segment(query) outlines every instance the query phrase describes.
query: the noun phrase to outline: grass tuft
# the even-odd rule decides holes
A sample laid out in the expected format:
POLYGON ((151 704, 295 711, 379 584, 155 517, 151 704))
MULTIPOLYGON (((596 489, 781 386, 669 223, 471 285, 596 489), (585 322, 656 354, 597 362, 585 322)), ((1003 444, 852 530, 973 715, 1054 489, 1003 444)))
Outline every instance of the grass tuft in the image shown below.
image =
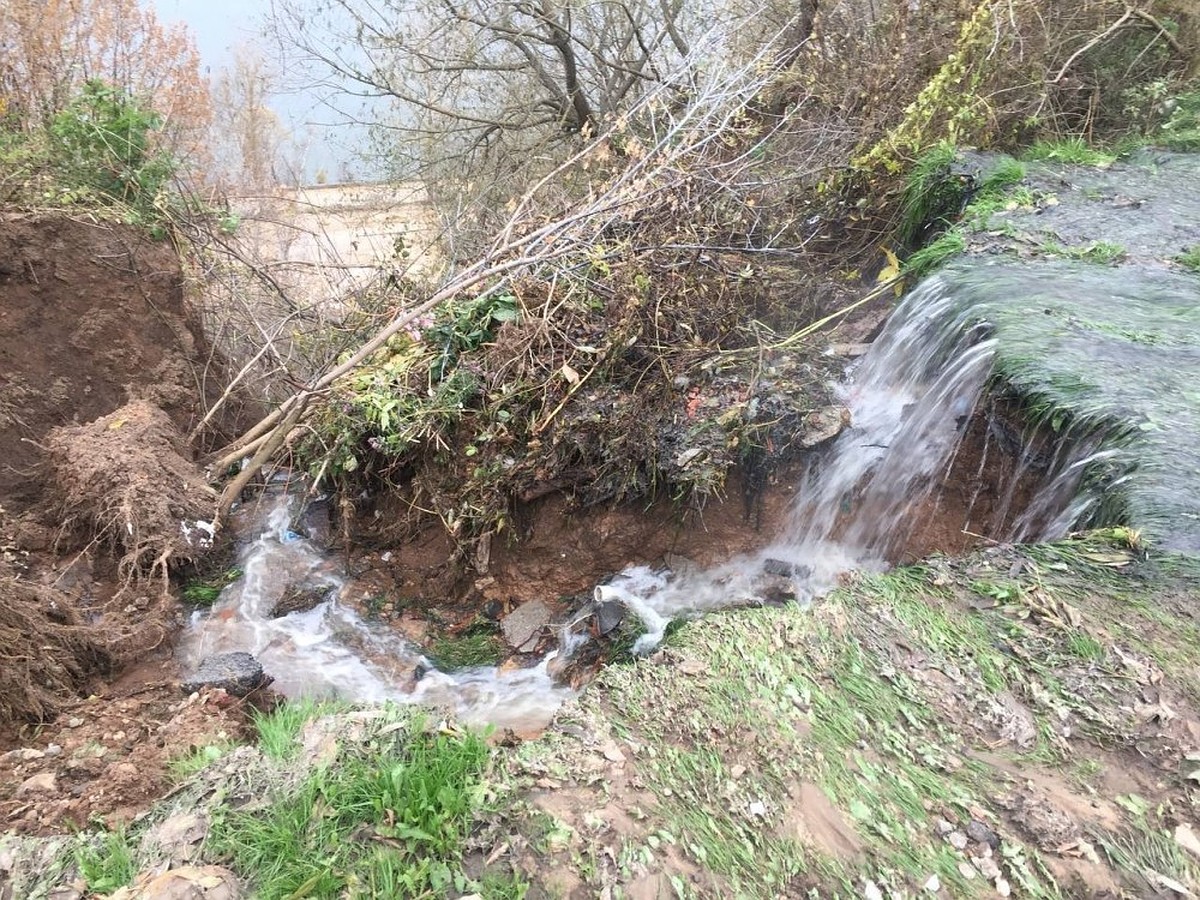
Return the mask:
POLYGON ((1080 137, 1071 137, 1055 140, 1038 140, 1024 154, 1026 160, 1055 162, 1075 165, 1098 166, 1110 165, 1117 158, 1112 154, 1093 147, 1080 137))
POLYGON ((1200 273, 1200 245, 1194 245, 1178 255, 1174 257, 1174 261, 1178 264, 1192 272, 1200 273))
POLYGON ((299 734, 306 723, 320 716, 330 714, 344 708, 343 704, 333 701, 306 698, 282 703, 269 713, 255 713, 252 719, 258 735, 258 744, 264 755, 273 760, 284 761, 293 757, 299 748, 299 734))
POLYGON ((220 740, 201 746, 193 747, 190 751, 174 757, 168 761, 168 770, 173 779, 177 782, 185 781, 223 757, 236 745, 232 742, 227 740, 220 740))
POLYGON ((944 233, 933 242, 911 254, 904 264, 905 274, 915 278, 923 277, 941 266, 948 260, 966 249, 966 240, 962 233, 955 228, 944 233))
POLYGON ((235 566, 215 574, 203 577, 194 577, 185 582, 181 593, 185 602, 198 607, 210 607, 215 604, 224 589, 242 576, 243 571, 235 566))
POLYGON ((97 843, 88 838, 75 849, 76 864, 89 892, 100 895, 110 894, 130 883, 137 872, 137 865, 127 832, 121 827, 103 834, 97 843))
MULTIPOLYGON (((365 753, 344 752, 331 768, 315 771, 295 788, 270 798, 269 805, 251 812, 225 811, 216 815, 209 848, 233 862, 234 868, 255 884, 255 896, 268 900, 304 896, 418 897, 468 894, 481 888, 463 871, 462 856, 477 810, 483 806, 489 751, 483 738, 473 733, 430 733, 416 717, 365 753)), ((522 897, 525 886, 514 879, 489 880, 490 896, 522 897)))
POLYGON ((470 626, 458 635, 443 635, 434 642, 429 651, 430 658, 438 668, 448 671, 466 668, 497 665, 505 656, 505 649, 495 633, 495 628, 491 623, 480 622, 470 626))
POLYGON ((901 205, 897 237, 901 245, 907 248, 921 244, 923 235, 947 226, 961 211, 966 195, 966 185, 952 175, 951 168, 957 157, 957 151, 953 144, 944 141, 917 158, 907 179, 901 205))

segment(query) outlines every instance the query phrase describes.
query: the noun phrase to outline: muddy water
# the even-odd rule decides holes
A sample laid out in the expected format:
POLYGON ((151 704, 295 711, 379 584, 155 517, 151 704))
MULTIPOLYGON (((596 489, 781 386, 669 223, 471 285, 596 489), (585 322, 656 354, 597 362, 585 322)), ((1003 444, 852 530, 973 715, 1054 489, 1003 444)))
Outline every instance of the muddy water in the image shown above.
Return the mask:
POLYGON ((418 703, 453 711, 461 720, 476 724, 489 724, 523 733, 542 729, 570 691, 555 684, 548 672, 549 658, 535 668, 503 672, 492 666, 447 673, 438 672, 419 650, 390 629, 363 619, 338 599, 345 586, 336 560, 288 529, 301 499, 279 489, 262 497, 252 508, 241 510, 235 525, 243 543, 240 565, 244 575, 225 589, 210 612, 195 612, 181 639, 178 653, 184 665, 193 666, 209 654, 239 650, 253 653, 275 680, 272 686, 289 697, 335 697, 370 702, 418 703), (329 593, 327 598, 310 610, 273 617, 274 607, 293 586, 329 593))

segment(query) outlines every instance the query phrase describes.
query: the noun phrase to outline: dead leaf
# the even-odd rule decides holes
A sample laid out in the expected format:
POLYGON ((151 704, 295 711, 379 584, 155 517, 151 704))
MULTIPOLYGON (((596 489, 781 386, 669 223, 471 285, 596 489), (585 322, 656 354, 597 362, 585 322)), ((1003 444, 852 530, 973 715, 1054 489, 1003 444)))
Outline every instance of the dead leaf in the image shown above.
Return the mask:
POLYGON ((1184 849, 1195 857, 1200 859, 1200 837, 1197 836, 1191 824, 1185 823, 1176 826, 1174 832, 1174 836, 1177 843, 1184 849))
POLYGON ((581 382, 581 377, 577 371, 568 364, 564 362, 560 371, 566 381, 568 381, 572 386, 577 385, 581 382))

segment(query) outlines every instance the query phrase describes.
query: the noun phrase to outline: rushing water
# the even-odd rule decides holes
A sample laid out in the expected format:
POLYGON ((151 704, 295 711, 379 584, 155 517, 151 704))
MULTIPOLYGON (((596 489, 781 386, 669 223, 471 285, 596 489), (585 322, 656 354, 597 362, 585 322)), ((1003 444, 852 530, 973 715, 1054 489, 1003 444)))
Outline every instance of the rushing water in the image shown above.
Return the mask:
MULTIPOLYGON (((768 547, 706 571, 677 573, 643 566, 629 568, 595 590, 597 600, 620 600, 647 628, 634 651, 652 650, 672 619, 708 610, 763 601, 765 593, 786 586, 786 596, 803 603, 831 588, 843 572, 885 567, 914 510, 927 499, 954 458, 993 369, 996 347, 990 328, 939 279, 932 279, 909 295, 890 319, 884 331, 838 389, 851 422, 828 451, 815 459, 800 485, 787 528, 768 547)), ((545 723, 569 692, 552 681, 549 658, 534 668, 514 672, 482 667, 449 674, 437 672, 419 651, 390 630, 362 620, 336 598, 342 586, 334 564, 309 543, 288 531, 293 512, 287 494, 263 501, 265 513, 252 528, 259 534, 244 550, 244 576, 224 593, 212 613, 196 616, 181 650, 189 663, 216 651, 247 650, 257 656, 285 694, 339 694, 363 700, 391 699, 452 707, 464 719, 529 731, 545 723), (309 611, 271 619, 269 612, 289 583, 332 586, 332 598, 309 611)), ((1009 538, 1036 539, 1060 535, 1083 515, 1093 498, 1079 492, 1083 472, 1097 456, 1096 446, 1058 447, 1047 467, 1046 483, 1029 509, 1014 512, 1009 538)))
POLYGON ((464 721, 527 732, 542 728, 570 691, 554 683, 548 671, 551 657, 534 668, 503 672, 493 667, 481 667, 448 674, 436 671, 420 651, 387 626, 364 620, 339 599, 346 585, 338 573, 338 562, 289 529, 300 498, 281 490, 263 496, 252 509, 242 510, 241 530, 257 535, 243 549, 241 559, 242 577, 225 589, 211 611, 194 613, 181 641, 179 654, 184 664, 193 666, 209 654, 240 650, 254 654, 274 680, 273 686, 287 696, 342 697, 365 701, 413 702, 452 710, 464 721), (331 588, 328 599, 309 610, 272 618, 271 611, 289 587, 331 588))

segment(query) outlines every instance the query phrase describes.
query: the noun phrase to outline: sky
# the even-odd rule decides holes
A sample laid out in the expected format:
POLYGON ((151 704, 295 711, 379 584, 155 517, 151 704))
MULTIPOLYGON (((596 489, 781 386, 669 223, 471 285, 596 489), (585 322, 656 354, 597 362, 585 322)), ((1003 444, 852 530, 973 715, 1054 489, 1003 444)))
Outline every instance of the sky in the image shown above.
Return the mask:
MULTIPOLYGON (((147 0, 164 24, 185 23, 192 33, 201 56, 203 74, 214 80, 231 61, 234 49, 240 45, 254 45, 269 59, 279 59, 281 52, 274 40, 266 37, 266 23, 271 10, 271 0, 147 0)), ((365 129, 348 125, 323 103, 315 92, 301 88, 275 95, 270 103, 274 112, 303 148, 303 180, 312 181, 320 170, 333 182, 363 170, 363 165, 356 153, 367 145, 365 129)))

